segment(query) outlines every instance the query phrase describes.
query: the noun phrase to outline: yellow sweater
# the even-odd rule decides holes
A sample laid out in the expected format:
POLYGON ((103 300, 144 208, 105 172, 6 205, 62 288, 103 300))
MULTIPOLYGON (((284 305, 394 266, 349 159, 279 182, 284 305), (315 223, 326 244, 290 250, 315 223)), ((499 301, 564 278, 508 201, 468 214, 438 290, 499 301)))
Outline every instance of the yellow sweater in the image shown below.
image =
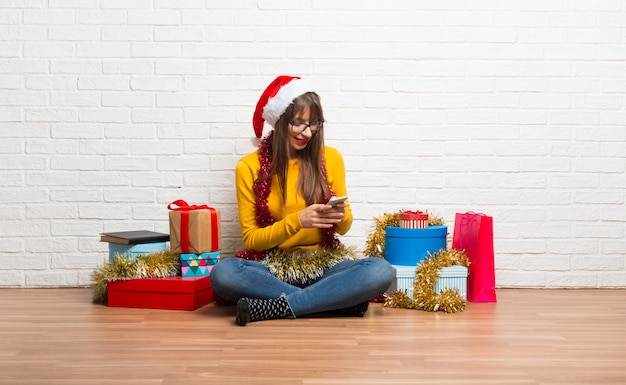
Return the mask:
MULTIPOLYGON (((261 229, 256 222, 256 197, 253 190, 253 185, 260 167, 260 163, 257 151, 243 157, 238 163, 236 169, 236 183, 239 218, 244 247, 251 250, 264 251, 277 247, 287 250, 305 250, 319 247, 322 239, 320 230, 315 228, 304 228, 299 220, 298 212, 306 207, 305 200, 300 194, 296 194, 299 171, 299 165, 298 160, 290 160, 286 182, 287 190, 285 206, 283 206, 277 178, 273 177, 268 203, 269 210, 276 223, 261 229)), ((325 147, 325 158, 330 188, 339 196, 347 195, 345 180, 345 168, 342 156, 335 148, 325 147)), ((353 219, 352 213, 348 205, 343 219, 336 227, 337 233, 344 234, 350 229, 353 219)))

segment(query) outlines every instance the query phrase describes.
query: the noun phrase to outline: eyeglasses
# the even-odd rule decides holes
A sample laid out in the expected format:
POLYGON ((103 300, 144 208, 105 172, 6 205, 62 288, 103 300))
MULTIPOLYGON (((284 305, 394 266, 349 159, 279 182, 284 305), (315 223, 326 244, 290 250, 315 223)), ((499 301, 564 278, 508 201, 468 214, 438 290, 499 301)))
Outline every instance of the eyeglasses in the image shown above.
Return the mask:
POLYGON ((289 124, 294 128, 293 132, 297 135, 298 135, 304 132, 309 127, 312 134, 316 134, 319 130, 323 128, 324 121, 316 121, 307 123, 301 122, 296 122, 290 121, 289 124))

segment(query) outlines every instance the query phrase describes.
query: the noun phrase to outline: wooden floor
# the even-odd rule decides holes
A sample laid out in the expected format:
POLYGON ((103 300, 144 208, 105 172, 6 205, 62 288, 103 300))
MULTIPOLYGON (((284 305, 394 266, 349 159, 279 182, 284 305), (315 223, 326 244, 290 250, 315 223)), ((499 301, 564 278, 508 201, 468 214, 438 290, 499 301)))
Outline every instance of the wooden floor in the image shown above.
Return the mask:
POLYGON ((374 303, 364 318, 310 318, 257 322, 241 328, 233 324, 234 307, 206 306, 193 312, 143 309, 112 308, 92 304, 90 289, 0 289, 0 385, 44 384, 76 385, 105 384, 123 385, 292 384, 437 384, 577 384, 626 385, 626 290, 566 290, 498 289, 498 303, 470 303, 464 313, 448 314, 386 308, 374 303))

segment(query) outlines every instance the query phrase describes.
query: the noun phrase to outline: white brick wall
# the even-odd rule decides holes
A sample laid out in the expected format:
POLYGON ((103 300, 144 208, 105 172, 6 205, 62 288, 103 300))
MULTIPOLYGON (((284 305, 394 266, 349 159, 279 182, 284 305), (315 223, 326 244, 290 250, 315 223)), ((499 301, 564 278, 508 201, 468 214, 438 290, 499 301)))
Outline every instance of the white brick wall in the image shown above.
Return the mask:
POLYGON ((362 249, 374 217, 403 208, 426 209, 443 216, 452 230, 455 212, 478 211, 493 215, 498 287, 626 287, 626 103, 626 3, 622 0, 576 1, 343 1, 315 0, 307 2, 273 1, 135 0, 3 0, 0 7, 0 287, 88 286, 91 271, 107 259, 107 244, 99 242, 99 232, 143 228, 168 232, 166 205, 177 198, 222 208, 224 255, 240 248, 232 172, 238 158, 251 151, 251 114, 262 89, 278 74, 299 74, 319 85, 327 114, 326 140, 343 152, 349 173, 347 181, 356 223, 344 242, 362 249))

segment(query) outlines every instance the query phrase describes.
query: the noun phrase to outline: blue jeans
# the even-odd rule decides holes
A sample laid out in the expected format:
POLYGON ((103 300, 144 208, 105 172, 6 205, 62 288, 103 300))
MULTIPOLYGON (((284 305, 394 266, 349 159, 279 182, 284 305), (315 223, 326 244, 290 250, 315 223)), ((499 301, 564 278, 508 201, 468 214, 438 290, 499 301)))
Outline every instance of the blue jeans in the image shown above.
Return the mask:
POLYGON ((295 286, 284 282, 275 277, 265 266, 258 262, 245 260, 240 258, 228 258, 222 260, 213 267, 210 275, 213 288, 216 294, 234 302, 243 297, 262 299, 268 299, 277 298, 284 294, 293 313, 297 316, 345 308, 367 301, 385 292, 391 284, 395 276, 393 268, 386 260, 379 258, 370 258, 344 261, 325 271, 322 277, 304 287, 295 286))

